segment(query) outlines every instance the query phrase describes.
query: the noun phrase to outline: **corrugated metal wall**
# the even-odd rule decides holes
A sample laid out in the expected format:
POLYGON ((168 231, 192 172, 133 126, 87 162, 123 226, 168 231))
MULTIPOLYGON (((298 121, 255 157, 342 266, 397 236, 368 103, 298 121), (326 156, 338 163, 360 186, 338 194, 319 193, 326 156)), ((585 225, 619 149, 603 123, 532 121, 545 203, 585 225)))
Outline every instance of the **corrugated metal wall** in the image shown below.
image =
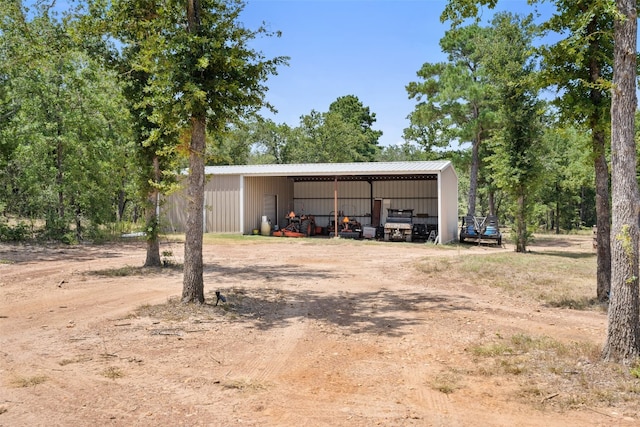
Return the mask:
MULTIPOLYGON (((241 189, 239 176, 217 176, 208 178, 205 185, 204 204, 204 232, 237 233, 240 229, 240 199, 241 189)), ((182 189, 165 198, 161 208, 161 223, 163 230, 180 233, 185 232, 185 227, 187 214, 186 189, 182 189)))
POLYGON ((441 203, 440 209, 442 213, 442 218, 439 229, 439 234, 440 243, 448 243, 458 239, 458 179, 453 167, 447 167, 441 171, 440 187, 441 203))
MULTIPOLYGON (((429 216, 436 219, 438 214, 437 180, 421 180, 419 181, 375 181, 370 184, 365 181, 337 181, 337 210, 342 212, 349 217, 353 217, 364 225, 371 224, 371 200, 380 199, 385 200, 385 206, 394 209, 414 209, 414 215, 429 216)), ((294 209, 296 213, 314 215, 319 226, 326 226, 333 217, 333 213, 335 209, 334 196, 334 182, 296 182, 294 186, 294 209)), ((382 217, 386 218, 386 212, 382 212, 382 217)))
MULTIPOLYGON (((388 201, 388 208, 395 209, 413 209, 414 216, 438 218, 438 189, 437 180, 420 180, 418 181, 388 181, 374 182, 374 198, 388 201)), ((382 212, 383 218, 386 218, 387 212, 382 212)))
POLYGON ((240 205, 241 195, 241 176, 217 176, 209 177, 205 186, 204 214, 205 220, 205 232, 226 233, 236 233, 240 232, 241 218, 241 209, 240 205))
POLYGON ((184 198, 186 194, 184 190, 180 190, 162 199, 160 210, 161 214, 160 223, 161 228, 164 232, 175 233, 184 233, 186 221, 186 203, 184 198))
POLYGON ((260 229, 262 216, 268 214, 265 204, 265 196, 271 195, 276 196, 276 218, 270 218, 272 223, 272 227, 276 225, 283 226, 285 217, 293 205, 293 185, 292 181, 285 177, 245 177, 244 188, 244 228, 241 232, 248 235, 254 229, 260 229))

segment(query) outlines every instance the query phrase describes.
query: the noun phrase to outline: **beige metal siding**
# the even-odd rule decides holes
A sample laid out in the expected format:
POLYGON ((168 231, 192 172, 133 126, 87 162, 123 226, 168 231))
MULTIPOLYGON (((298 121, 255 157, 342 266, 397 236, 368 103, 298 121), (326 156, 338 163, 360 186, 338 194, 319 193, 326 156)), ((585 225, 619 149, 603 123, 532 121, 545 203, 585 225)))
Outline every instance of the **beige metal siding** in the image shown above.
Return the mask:
MULTIPOLYGON (((392 209, 413 209, 414 215, 438 217, 438 189, 436 180, 422 180, 418 181, 390 181, 374 182, 374 198, 388 201, 388 207, 392 209)), ((385 217, 388 212, 382 212, 385 217)))
MULTIPOLYGON (((204 232, 230 233, 239 232, 240 228, 240 176, 209 176, 205 185, 203 218, 204 232)), ((187 215, 186 186, 186 179, 181 189, 166 197, 161 207, 161 225, 163 230, 170 232, 184 233, 187 215)))
POLYGON ((274 225, 284 226, 284 218, 293 205, 293 185, 292 181, 285 177, 244 177, 244 227, 241 233, 248 234, 254 229, 260 229, 260 225, 262 217, 265 213, 265 195, 274 195, 277 197, 276 218, 270 218, 272 225, 272 229, 274 225))
POLYGON ((163 198, 160 209, 160 227, 164 232, 175 233, 184 233, 186 221, 187 211, 185 197, 186 192, 182 189, 170 195, 163 198))
POLYGON ((453 167, 450 166, 442 170, 439 181, 440 191, 440 209, 442 218, 439 225, 439 237, 440 243, 448 243, 457 239, 458 233, 458 179, 453 167))
POLYGON ((240 205, 241 193, 241 177, 237 176, 212 176, 208 180, 205 186, 204 216, 205 232, 214 233, 239 233, 240 229, 241 209, 240 205))

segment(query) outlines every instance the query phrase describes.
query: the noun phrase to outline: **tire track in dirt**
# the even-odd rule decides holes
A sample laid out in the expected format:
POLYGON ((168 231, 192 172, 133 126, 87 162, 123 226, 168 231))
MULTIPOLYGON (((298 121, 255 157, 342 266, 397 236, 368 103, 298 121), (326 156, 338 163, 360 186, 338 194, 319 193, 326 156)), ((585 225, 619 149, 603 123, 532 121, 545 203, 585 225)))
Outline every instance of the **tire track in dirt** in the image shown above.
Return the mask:
MULTIPOLYGON (((255 382, 259 384, 269 383, 277 379, 280 373, 282 373, 290 363, 291 356, 305 334, 306 326, 304 322, 295 319, 283 330, 270 331, 270 337, 258 347, 253 349, 254 356, 246 366, 238 367, 251 383, 255 382)), ((233 370, 230 375, 234 375, 233 370)))

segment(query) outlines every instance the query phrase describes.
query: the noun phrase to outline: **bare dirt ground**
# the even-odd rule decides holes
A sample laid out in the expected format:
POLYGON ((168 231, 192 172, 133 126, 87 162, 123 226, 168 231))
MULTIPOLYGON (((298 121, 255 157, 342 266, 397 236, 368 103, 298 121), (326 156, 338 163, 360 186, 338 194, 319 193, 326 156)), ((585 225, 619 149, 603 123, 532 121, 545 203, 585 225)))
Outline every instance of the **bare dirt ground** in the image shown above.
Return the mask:
MULTIPOLYGON (((429 257, 459 257, 513 250, 487 246, 466 246, 456 249, 422 244, 270 238, 258 237, 204 245, 206 305, 186 308, 176 302, 183 288, 180 269, 141 270, 146 255, 143 243, 99 246, 45 247, 0 244, 0 426, 581 426, 640 425, 640 415, 608 404, 605 400, 596 406, 563 408, 554 405, 555 395, 524 397, 516 380, 506 375, 483 375, 468 347, 487 335, 524 333, 570 343, 575 341, 601 346, 606 330, 606 313, 597 310, 583 311, 547 307, 537 302, 503 295, 498 288, 475 285, 472 279, 430 280, 414 266, 429 257), (226 294, 227 302, 214 307, 216 289, 226 294)), ((554 251, 592 252, 590 238, 572 237, 554 251)), ((162 247, 172 251, 176 263, 182 263, 182 243, 162 247)))

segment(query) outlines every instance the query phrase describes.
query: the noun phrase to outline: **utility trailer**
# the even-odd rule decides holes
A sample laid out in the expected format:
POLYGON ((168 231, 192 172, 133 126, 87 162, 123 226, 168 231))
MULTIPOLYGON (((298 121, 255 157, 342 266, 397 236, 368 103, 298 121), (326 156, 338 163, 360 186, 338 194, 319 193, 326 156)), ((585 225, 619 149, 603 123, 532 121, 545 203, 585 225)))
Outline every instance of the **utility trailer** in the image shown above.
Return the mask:
POLYGON ((384 241, 404 241, 411 242, 412 236, 413 209, 393 209, 389 208, 387 218, 384 227, 384 241))
POLYGON ((497 216, 491 215, 484 217, 469 215, 462 218, 462 222, 459 239, 462 244, 466 240, 470 241, 472 240, 478 243, 482 240, 492 240, 496 241, 498 245, 502 246, 502 236, 499 230, 499 226, 497 216))

